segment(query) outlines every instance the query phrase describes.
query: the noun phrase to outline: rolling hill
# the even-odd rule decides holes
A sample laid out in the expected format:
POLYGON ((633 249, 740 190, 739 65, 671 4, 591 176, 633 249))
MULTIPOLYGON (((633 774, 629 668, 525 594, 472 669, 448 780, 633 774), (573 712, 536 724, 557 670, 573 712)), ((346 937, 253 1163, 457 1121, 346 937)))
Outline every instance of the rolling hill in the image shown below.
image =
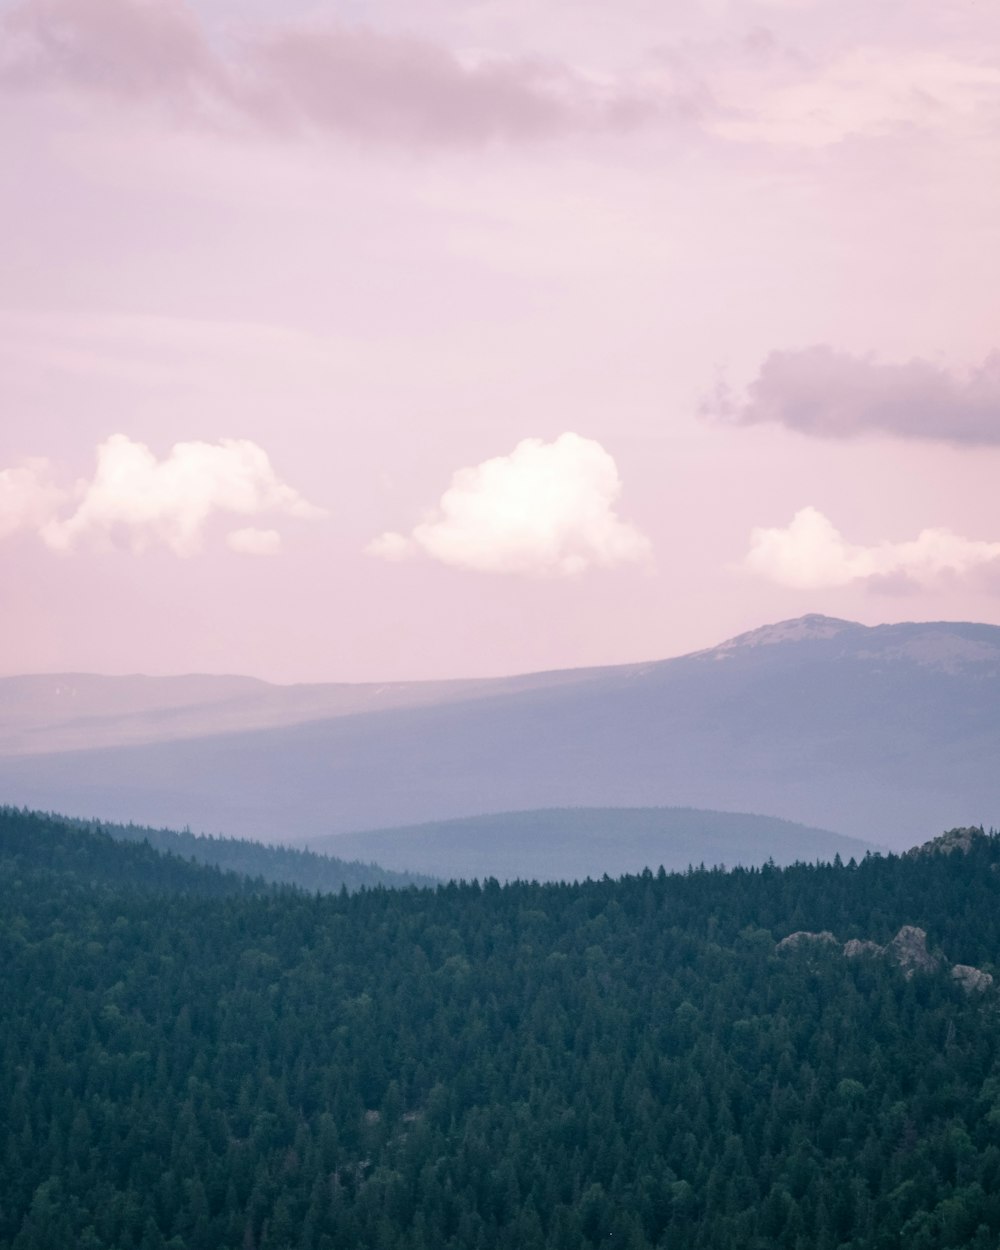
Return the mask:
POLYGON ((862 859, 873 847, 861 841, 769 817, 678 808, 576 808, 504 813, 399 828, 329 836, 310 842, 313 849, 348 859, 372 859, 399 872, 423 872, 441 878, 558 881, 592 879, 663 867, 668 871, 683 871, 690 866, 759 865, 771 860, 780 866, 802 861, 862 859))

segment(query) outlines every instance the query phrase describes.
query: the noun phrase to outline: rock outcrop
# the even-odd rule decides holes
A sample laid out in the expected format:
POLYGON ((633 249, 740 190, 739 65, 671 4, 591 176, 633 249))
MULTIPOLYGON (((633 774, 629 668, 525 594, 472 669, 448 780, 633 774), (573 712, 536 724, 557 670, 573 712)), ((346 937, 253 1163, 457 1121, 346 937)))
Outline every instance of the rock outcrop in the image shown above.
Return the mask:
MULTIPOLYGON (((947 962, 941 955, 928 951, 926 931, 916 926, 905 925, 886 946, 882 946, 874 941, 854 938, 843 944, 842 951, 845 958, 873 957, 886 957, 900 967, 907 980, 917 972, 933 972, 948 966, 947 962)), ((967 993, 984 992, 993 986, 993 976, 970 965, 956 964, 951 967, 951 976, 967 993)), ((838 943, 832 932, 797 931, 780 940, 774 948, 779 952, 838 943)))
POLYGON ((885 954, 894 960, 900 967, 908 979, 917 971, 931 972, 940 967, 943 961, 940 956, 931 954, 927 949, 927 935, 924 929, 908 925, 902 927, 897 934, 885 948, 885 954))
POLYGON ((983 992, 991 987, 993 983, 993 976, 977 968, 966 965, 957 964, 952 966, 951 973, 952 978, 958 982, 967 993, 983 992))
POLYGON ((837 938, 829 931, 814 932, 806 931, 797 931, 780 940, 776 946, 777 950, 793 949, 812 944, 837 944, 837 938))
POLYGON ((959 849, 963 854, 968 854, 976 840, 986 836, 983 829, 975 827, 959 827, 946 832, 939 836, 907 851, 906 856, 911 857, 933 854, 947 854, 959 849))

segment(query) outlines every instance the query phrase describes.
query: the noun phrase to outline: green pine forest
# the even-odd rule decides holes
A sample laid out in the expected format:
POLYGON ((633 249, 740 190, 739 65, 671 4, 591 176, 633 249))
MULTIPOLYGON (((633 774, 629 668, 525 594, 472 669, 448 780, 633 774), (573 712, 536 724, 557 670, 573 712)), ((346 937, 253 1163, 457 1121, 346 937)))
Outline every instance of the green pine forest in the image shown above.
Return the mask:
POLYGON ((886 944, 903 925, 919 925, 945 960, 1000 973, 1000 836, 982 833, 965 853, 867 857, 862 863, 656 873, 570 884, 479 882, 393 889, 380 885, 325 894, 193 862, 139 840, 119 841, 97 826, 0 808, 0 1247, 16 1250, 470 1250, 773 1250, 994 1250, 1000 1243, 1000 1016, 998 988, 970 994, 941 968, 908 976, 886 956, 844 957, 840 944, 854 937, 886 944), (797 930, 830 930, 839 941, 776 949, 779 939, 797 930))
POLYGON ((223 870, 277 884, 295 885, 314 892, 335 893, 346 887, 348 891, 381 885, 397 887, 436 884, 436 878, 410 872, 388 870, 378 865, 290 846, 265 844, 244 839, 154 828, 138 825, 75 820, 70 822, 82 828, 105 833, 117 841, 144 842, 166 853, 217 867, 223 870))

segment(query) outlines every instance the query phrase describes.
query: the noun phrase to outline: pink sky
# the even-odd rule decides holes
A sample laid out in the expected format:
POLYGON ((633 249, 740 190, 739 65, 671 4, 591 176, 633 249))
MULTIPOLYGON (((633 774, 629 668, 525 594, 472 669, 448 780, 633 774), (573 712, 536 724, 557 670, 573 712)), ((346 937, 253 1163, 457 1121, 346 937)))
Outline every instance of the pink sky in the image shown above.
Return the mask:
POLYGON ((0 233, 0 671, 243 671, 281 681, 391 679, 490 674, 661 657, 696 648, 768 621, 815 611, 862 620, 1000 618, 1000 6, 943 0, 694 0, 689 4, 445 0, 275 4, 272 0, 0 0, 0 233))

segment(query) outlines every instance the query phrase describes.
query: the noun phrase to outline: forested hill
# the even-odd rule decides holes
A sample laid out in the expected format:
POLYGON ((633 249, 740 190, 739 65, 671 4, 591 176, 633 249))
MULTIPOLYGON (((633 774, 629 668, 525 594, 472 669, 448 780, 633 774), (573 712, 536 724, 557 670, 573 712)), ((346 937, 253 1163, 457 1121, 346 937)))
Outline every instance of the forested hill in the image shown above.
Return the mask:
POLYGON ((845 860, 879 848, 859 840, 775 818, 753 814, 690 809, 621 807, 549 809, 491 814, 397 828, 310 838, 308 845, 323 852, 374 860, 392 869, 428 872, 439 878, 568 881, 641 872, 645 867, 684 871, 689 865, 758 865, 770 860, 779 864, 832 859, 839 853, 845 860))
POLYGON ((132 824, 116 824, 101 822, 96 826, 118 841, 145 841, 159 850, 251 877, 259 877, 271 883, 291 885, 307 890, 328 893, 380 886, 399 888, 434 885, 438 882, 434 877, 407 871, 395 871, 361 859, 349 859, 322 852, 231 837, 196 834, 188 830, 155 829, 132 824))
MULTIPOLYGON (((1000 997, 994 984, 954 979, 952 964, 996 974, 1000 943, 1000 838, 968 832, 940 853, 826 865, 652 874, 573 885, 474 884, 322 896, 286 891, 206 897, 191 890, 135 890, 126 866, 155 851, 102 838, 42 820, 28 852, 13 838, 0 838, 0 1119, 6 1130, 0 1161, 0 1246, 14 1250, 340 1250, 584 1250, 612 1245, 635 1250, 937 1250, 995 1250, 1000 1230, 1000 997), (927 961, 907 965, 892 942, 904 925, 927 931, 927 961), (75 865, 71 835, 84 841, 75 865)), ((180 864, 189 873, 225 879, 211 870, 180 864)))
MULTIPOLYGON (((103 836, 118 842, 143 843, 167 855, 216 867, 226 872, 269 883, 328 893, 380 886, 399 888, 437 884, 435 878, 405 871, 392 871, 375 864, 302 849, 271 845, 244 839, 196 834, 188 830, 156 829, 138 825, 88 821, 0 807, 0 828, 12 821, 29 829, 32 823, 39 820, 103 836)), ((147 857, 141 861, 148 863, 152 872, 156 861, 147 857)))
POLYGON ((264 880, 200 865, 170 852, 163 853, 142 840, 123 846, 101 827, 44 813, 28 812, 0 806, 0 859, 5 887, 20 892, 28 881, 36 890, 49 888, 53 894, 65 888, 83 888, 99 891, 102 898, 115 889, 139 890, 210 897, 258 893, 268 887, 264 880))

